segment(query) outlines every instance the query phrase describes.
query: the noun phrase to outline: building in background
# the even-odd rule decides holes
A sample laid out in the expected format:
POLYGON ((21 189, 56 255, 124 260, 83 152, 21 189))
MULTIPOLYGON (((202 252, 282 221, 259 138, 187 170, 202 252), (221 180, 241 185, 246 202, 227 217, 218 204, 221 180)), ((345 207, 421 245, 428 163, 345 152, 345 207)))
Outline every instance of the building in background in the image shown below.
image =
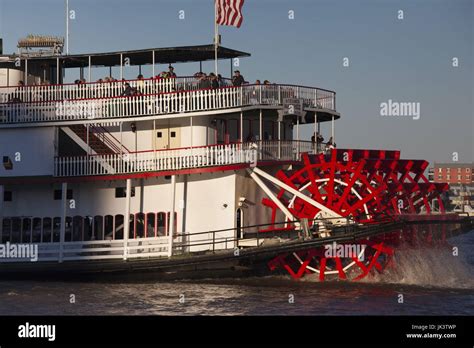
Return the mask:
POLYGON ((434 162, 434 167, 429 169, 428 176, 429 180, 435 182, 447 182, 450 186, 450 199, 454 209, 458 209, 462 211, 466 211, 465 206, 467 205, 471 206, 474 205, 474 163, 438 163, 434 162))
POLYGON ((474 177, 473 173, 474 167, 474 163, 436 163, 435 161, 433 173, 434 177, 434 182, 445 182, 451 185, 474 185, 474 177))

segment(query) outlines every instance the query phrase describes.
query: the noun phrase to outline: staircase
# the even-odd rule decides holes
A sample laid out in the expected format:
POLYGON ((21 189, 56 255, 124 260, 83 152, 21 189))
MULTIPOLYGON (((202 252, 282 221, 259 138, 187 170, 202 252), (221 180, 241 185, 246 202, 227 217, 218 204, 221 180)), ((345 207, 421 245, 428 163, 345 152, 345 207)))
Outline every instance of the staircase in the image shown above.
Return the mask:
POLYGON ((81 139, 84 144, 88 144, 91 150, 95 153, 101 155, 109 154, 126 153, 130 152, 127 148, 120 144, 120 142, 104 128, 101 126, 90 126, 88 140, 87 137, 87 127, 81 124, 76 125, 72 125, 68 127, 77 137, 81 139))

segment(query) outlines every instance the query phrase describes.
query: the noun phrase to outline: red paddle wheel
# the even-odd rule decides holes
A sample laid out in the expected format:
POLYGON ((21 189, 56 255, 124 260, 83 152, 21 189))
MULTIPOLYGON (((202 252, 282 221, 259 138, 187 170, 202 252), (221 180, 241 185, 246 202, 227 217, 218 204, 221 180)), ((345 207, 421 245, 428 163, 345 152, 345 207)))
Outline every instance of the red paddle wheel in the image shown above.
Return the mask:
MULTIPOLYGON (((326 237, 331 234, 326 224, 338 225, 344 223, 373 224, 394 220, 401 214, 433 214, 433 202, 437 200, 439 213, 445 212, 441 194, 448 189, 448 184, 430 183, 424 174, 429 162, 422 160, 400 160, 400 151, 333 149, 327 154, 310 155, 306 153, 302 154, 302 160, 290 170, 280 170, 274 179, 259 169, 256 173, 271 182, 279 188, 278 193, 262 200, 263 204, 272 210, 272 226, 268 229, 259 231, 263 233, 278 230, 277 221, 282 221, 277 217, 284 213, 287 223, 285 229, 299 228, 299 223, 293 222, 308 219, 310 229, 320 231, 319 237, 326 237)), ((332 276, 341 279, 359 280, 369 275, 375 270, 381 272, 390 262, 395 246, 399 244, 401 236, 397 233, 357 240, 352 246, 358 246, 358 251, 348 255, 327 255, 327 249, 323 247, 279 255, 268 263, 271 270, 283 269, 295 278, 300 278, 307 274, 316 273, 321 281, 332 276)), ((402 238, 412 239, 409 233, 402 238)))

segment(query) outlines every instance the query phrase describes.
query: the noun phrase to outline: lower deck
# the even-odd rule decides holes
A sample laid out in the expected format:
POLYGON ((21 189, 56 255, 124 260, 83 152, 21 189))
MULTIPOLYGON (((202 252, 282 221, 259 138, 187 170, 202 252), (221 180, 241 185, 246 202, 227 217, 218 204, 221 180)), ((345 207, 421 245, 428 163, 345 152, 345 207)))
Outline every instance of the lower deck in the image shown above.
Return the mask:
MULTIPOLYGON (((171 256, 173 248, 181 253, 238 248, 238 240, 244 237, 246 232, 243 227, 269 223, 271 212, 261 204, 264 194, 249 176, 245 169, 219 172, 118 180, 104 180, 55 184, 15 184, 0 186, 4 198, 0 206, 0 243, 5 244, 38 244, 41 260, 71 260, 171 256), (187 247, 177 248, 185 243, 187 247)), ((280 165, 266 168, 269 172, 274 172, 284 166, 280 165)))

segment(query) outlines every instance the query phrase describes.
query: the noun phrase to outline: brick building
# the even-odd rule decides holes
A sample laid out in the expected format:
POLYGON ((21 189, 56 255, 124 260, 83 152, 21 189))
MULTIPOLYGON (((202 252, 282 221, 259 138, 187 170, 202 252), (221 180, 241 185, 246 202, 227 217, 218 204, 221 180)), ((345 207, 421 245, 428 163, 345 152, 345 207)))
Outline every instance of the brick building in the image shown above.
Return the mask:
POLYGON ((452 185, 474 185, 474 163, 435 163, 434 165, 433 176, 434 182, 445 182, 452 185))

